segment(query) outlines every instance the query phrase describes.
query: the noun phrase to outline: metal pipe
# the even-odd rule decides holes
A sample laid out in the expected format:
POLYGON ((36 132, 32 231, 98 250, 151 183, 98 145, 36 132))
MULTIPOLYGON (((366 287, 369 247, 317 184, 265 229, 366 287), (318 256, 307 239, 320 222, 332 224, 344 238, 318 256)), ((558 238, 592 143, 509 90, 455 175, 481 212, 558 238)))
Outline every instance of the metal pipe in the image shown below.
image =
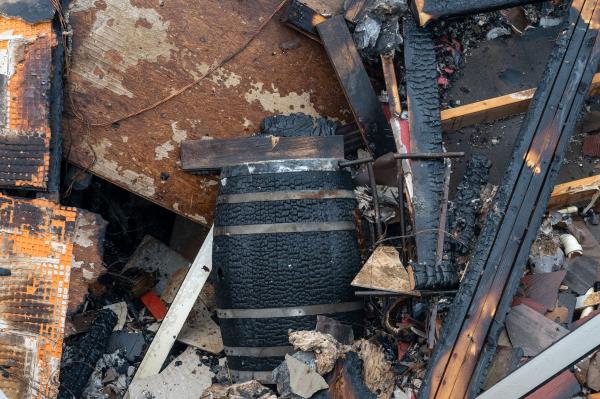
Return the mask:
POLYGON ((457 158, 464 157, 466 152, 443 152, 441 153, 419 153, 401 154, 395 153, 393 158, 400 159, 436 159, 457 158))
POLYGON ((369 158, 364 158, 355 160, 347 161, 340 161, 339 163, 339 167, 341 168, 345 168, 349 167, 363 164, 372 162, 375 160, 371 157, 367 157, 369 158))
POLYGON ((375 216, 375 224, 377 235, 377 241, 381 238, 383 233, 382 230, 380 218, 380 212, 378 195, 377 190, 377 186, 374 173, 373 166, 373 162, 368 162, 367 165, 369 180, 370 185, 372 193, 374 210, 375 216))

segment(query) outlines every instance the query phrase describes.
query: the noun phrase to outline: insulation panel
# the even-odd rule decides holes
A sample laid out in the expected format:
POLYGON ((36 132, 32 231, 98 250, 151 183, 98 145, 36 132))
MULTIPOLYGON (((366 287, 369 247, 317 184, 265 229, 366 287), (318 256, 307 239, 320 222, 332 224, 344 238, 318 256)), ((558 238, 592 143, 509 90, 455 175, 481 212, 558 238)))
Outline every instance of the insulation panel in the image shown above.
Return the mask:
POLYGON ((58 391, 58 375, 60 366, 65 317, 67 308, 69 283, 73 252, 73 235, 77 214, 74 208, 66 208, 44 199, 27 200, 0 195, 0 269, 2 273, 0 288, 0 380, 0 389, 10 399, 54 397, 58 391))

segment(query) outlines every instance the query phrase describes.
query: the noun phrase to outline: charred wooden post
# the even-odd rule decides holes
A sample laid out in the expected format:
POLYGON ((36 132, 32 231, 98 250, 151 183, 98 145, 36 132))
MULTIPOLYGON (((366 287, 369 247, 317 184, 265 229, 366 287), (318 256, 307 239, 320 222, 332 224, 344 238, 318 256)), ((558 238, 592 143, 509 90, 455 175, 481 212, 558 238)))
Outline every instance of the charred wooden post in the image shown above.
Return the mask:
POLYGON ((356 48, 343 16, 338 15, 318 24, 316 28, 322 41, 328 56, 331 61, 360 130, 366 143, 372 143, 371 150, 378 156, 385 154, 394 148, 394 141, 381 104, 372 86, 361 59, 356 48))
POLYGON ((434 21, 441 19, 487 12, 527 4, 539 2, 544 0, 454 0, 450 1, 446 0, 414 0, 412 3, 412 11, 419 25, 423 27, 434 21))
MULTIPOLYGON (((406 87, 407 91, 411 147, 411 152, 422 153, 442 153, 442 135, 436 65, 436 56, 430 31, 418 28, 412 19, 406 19, 404 26, 405 44, 406 87)), ((416 289, 450 288, 458 283, 458 273, 453 269, 444 265, 436 266, 436 251, 437 233, 440 227, 440 211, 442 207, 444 178, 445 174, 444 161, 440 159, 412 159, 411 164, 413 185, 414 228, 416 232, 417 261, 410 267, 416 289)))
POLYGON ((495 343, 509 309, 533 241, 539 228, 568 143, 575 128, 578 116, 600 60, 600 42, 597 29, 600 25, 600 7, 595 0, 574 0, 565 24, 520 133, 516 148, 494 203, 494 211, 489 213, 467 272, 440 334, 441 338, 432 357, 419 398, 471 397, 478 391, 486 366, 495 349, 495 343))

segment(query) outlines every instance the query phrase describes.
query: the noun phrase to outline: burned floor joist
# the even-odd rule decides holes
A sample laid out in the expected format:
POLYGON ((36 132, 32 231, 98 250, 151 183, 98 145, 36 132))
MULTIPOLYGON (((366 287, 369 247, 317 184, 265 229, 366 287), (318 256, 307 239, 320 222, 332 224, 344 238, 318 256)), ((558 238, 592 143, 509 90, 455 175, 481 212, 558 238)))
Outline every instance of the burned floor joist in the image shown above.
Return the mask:
MULTIPOLYGON (((411 147, 412 153, 441 153, 443 149, 439 97, 437 83, 436 58, 433 40, 430 31, 418 28, 412 19, 406 19, 404 26, 405 46, 406 88, 407 92, 411 147)), ((458 274, 452 266, 444 263, 437 265, 436 258, 437 233, 440 227, 440 215, 442 206, 445 169, 443 159, 421 159, 411 161, 413 188, 414 226, 416 233, 417 261, 411 266, 415 289, 449 288, 458 283, 458 274)))
POLYGON ((454 0, 450 1, 446 0, 415 0, 411 2, 412 4, 412 10, 415 17, 421 26, 425 26, 434 21, 446 18, 469 15, 486 12, 528 4, 544 1, 542 0, 454 0))
POLYGON ((600 8, 595 0, 575 0, 570 9, 568 19, 561 32, 545 73, 521 130, 513 156, 494 201, 493 211, 489 213, 473 256, 450 311, 446 318, 419 397, 430 398, 471 397, 477 393, 490 358, 494 352, 497 339, 523 272, 531 245, 536 236, 569 141, 598 64, 600 53, 600 42, 597 29, 600 21, 600 8))

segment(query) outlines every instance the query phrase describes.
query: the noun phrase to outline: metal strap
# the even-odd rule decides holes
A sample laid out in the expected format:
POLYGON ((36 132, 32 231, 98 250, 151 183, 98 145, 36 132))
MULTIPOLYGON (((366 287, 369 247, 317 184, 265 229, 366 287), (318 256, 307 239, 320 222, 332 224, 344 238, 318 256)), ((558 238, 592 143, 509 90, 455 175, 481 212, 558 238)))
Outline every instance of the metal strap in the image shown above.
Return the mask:
POLYGON ((355 230, 355 226, 353 222, 324 222, 320 223, 287 223, 267 224, 247 225, 225 226, 214 227, 214 236, 242 235, 265 234, 288 233, 317 232, 342 231, 345 230, 355 230))
POLYGON ((261 174, 274 173, 302 172, 313 171, 339 171, 338 159, 303 159, 299 160, 279 160, 256 163, 247 163, 224 168, 221 173, 221 179, 235 176, 261 174))
POLYGON ((224 346, 224 351, 227 356, 233 356, 256 357, 260 358, 265 357, 283 357, 287 354, 291 354, 295 352, 294 348, 291 346, 260 347, 234 347, 224 346))
POLYGON ((228 369, 235 382, 243 382, 247 381, 256 380, 262 383, 267 384, 274 384, 272 373, 271 371, 248 371, 228 369))
POLYGON ((345 303, 315 305, 300 307, 267 308, 261 309, 217 309, 217 316, 222 319, 252 319, 271 318, 308 316, 322 314, 326 314, 347 312, 359 310, 363 308, 363 302, 343 302, 345 303))
POLYGON ((232 204, 254 202, 262 202, 275 201, 294 200, 317 199, 352 199, 356 198, 354 192, 350 190, 339 190, 333 189, 329 190, 323 189, 325 190, 305 190, 287 191, 265 192, 246 193, 242 194, 221 195, 217 199, 217 204, 232 204))

